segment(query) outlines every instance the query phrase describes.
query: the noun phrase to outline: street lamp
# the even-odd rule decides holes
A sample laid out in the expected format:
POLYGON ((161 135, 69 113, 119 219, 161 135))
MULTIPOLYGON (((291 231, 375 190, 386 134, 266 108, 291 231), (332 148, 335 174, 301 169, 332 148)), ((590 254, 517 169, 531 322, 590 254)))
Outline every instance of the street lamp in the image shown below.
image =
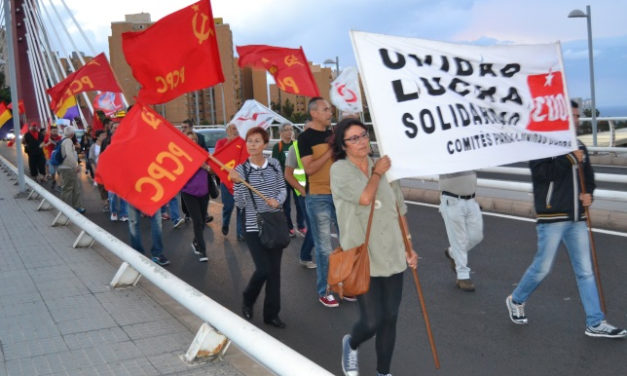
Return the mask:
POLYGON ((327 59, 322 63, 325 64, 335 64, 336 66, 336 74, 335 78, 337 78, 339 75, 339 58, 340 57, 336 56, 335 60, 331 59, 327 59))
POLYGON ((591 98, 591 116, 592 120, 593 140, 593 146, 597 146, 597 124, 596 113, 595 92, 594 79, 593 56, 592 36, 591 27, 591 10, 589 4, 586 7, 586 13, 578 9, 571 11, 568 15, 569 18, 587 18, 588 47, 589 57, 590 82, 591 98))

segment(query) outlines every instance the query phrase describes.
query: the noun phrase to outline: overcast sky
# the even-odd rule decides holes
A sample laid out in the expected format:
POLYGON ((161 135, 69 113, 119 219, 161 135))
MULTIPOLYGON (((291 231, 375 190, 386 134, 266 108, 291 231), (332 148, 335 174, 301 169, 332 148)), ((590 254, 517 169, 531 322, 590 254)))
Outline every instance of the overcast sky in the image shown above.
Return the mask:
MULTIPOLYGON (((627 0, 590 0, 588 2, 557 0, 345 0, 212 0, 214 17, 221 17, 231 26, 235 45, 262 44, 289 47, 303 47, 308 59, 318 64, 339 55, 340 67, 356 65, 348 33, 350 29, 445 41, 489 44, 504 43, 539 43, 561 41, 570 96, 590 98, 586 22, 585 18, 566 18, 572 9, 584 9, 588 3, 592 8, 592 27, 595 58, 595 80, 598 106, 627 106, 627 30, 622 26, 627 15, 627 0)), ((124 21, 124 15, 143 12, 150 13, 153 23, 162 17, 195 2, 183 0, 110 0, 104 1, 64 0, 95 49, 95 53, 108 52, 108 39, 111 22, 124 21)), ((92 53, 69 19, 64 23, 74 32, 77 45, 87 53, 92 53)), ((56 4, 60 13, 65 14, 62 0, 40 0, 44 5, 56 4)))

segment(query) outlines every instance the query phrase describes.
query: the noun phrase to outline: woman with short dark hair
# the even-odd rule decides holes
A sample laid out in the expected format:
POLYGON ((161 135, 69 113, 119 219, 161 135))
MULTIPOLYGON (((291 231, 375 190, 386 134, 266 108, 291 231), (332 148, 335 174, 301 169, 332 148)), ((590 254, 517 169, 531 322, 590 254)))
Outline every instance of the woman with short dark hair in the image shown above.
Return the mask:
POLYGON ((249 157, 246 162, 236 167, 230 174, 231 179, 234 183, 234 198, 237 208, 244 209, 245 217, 245 239, 249 249, 255 265, 255 270, 243 294, 242 314, 246 319, 251 320, 253 316, 253 306, 264 284, 265 284, 265 298, 263 312, 263 322, 278 328, 285 328, 285 323, 279 318, 280 304, 280 270, 283 248, 267 248, 260 242, 257 220, 257 213, 279 211, 286 197, 286 189, 280 164, 276 159, 264 157, 263 152, 269 141, 269 137, 266 131, 259 127, 254 127, 247 132, 245 140, 249 157), (241 182, 246 181, 253 187, 266 197, 266 201, 254 193, 241 182))
POLYGON ((364 242, 371 204, 375 202, 368 251, 370 262, 370 287, 368 292, 357 297, 360 311, 359 321, 354 325, 351 334, 345 335, 342 341, 342 368, 345 375, 358 375, 357 347, 362 343, 376 335, 377 369, 378 375, 389 375, 396 333, 396 324, 403 286, 403 274, 407 266, 415 268, 417 264, 417 255, 412 249, 410 257, 406 255, 403 237, 399 223, 399 215, 405 227, 405 220, 404 216, 407 210, 398 181, 390 183, 382 177, 390 167, 391 163, 389 157, 385 156, 375 162, 369 157, 370 151, 368 128, 357 119, 345 119, 336 126, 330 141, 334 161, 330 171, 332 196, 336 211, 342 249, 347 250, 358 246, 364 242))

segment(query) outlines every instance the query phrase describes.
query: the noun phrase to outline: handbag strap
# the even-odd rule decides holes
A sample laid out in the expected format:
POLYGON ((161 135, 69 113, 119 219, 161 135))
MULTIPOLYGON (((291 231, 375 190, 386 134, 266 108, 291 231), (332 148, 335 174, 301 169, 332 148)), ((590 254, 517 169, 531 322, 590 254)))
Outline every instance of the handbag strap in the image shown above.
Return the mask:
MULTIPOLYGON (((366 247, 368 245, 371 228, 374 211, 376 199, 376 194, 378 190, 378 184, 375 190, 374 195, 371 206, 368 222, 365 239, 365 243, 366 247)), ((371 172, 371 176, 374 171, 374 167, 373 167, 371 172)))
MULTIPOLYGON (((248 164, 252 170, 252 167, 248 161, 247 161, 243 164, 244 176, 245 180, 249 185, 250 183, 250 182, 248 178, 249 174, 248 169, 247 171, 247 166, 248 164)), ((258 213, 258 209, 253 196, 252 191, 249 187, 248 190, 248 191, 252 201, 253 206, 256 212, 258 213)))

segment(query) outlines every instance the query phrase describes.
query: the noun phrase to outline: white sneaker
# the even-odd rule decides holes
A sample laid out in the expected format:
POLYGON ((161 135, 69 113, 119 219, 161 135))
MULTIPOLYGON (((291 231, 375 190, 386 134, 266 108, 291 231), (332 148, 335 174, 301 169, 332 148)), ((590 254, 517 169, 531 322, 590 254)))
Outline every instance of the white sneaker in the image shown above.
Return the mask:
POLYGON ((585 335, 593 337, 616 338, 623 338, 627 337, 627 330, 615 327, 604 320, 597 325, 593 327, 587 326, 585 330, 585 335))
POLYGON ((118 221, 118 217, 117 213, 112 213, 110 217, 110 220, 114 222, 117 221, 118 221))
POLYGON ((341 363, 343 372, 345 376, 359 376, 358 357, 358 350, 353 350, 350 346, 350 340, 351 336, 347 333, 342 340, 342 359, 341 363))
POLYGON ((525 303, 517 304, 513 302, 511 295, 506 298, 506 303, 511 321, 515 323, 515 324, 524 325, 528 323, 528 320, 525 314, 524 309, 525 303))

